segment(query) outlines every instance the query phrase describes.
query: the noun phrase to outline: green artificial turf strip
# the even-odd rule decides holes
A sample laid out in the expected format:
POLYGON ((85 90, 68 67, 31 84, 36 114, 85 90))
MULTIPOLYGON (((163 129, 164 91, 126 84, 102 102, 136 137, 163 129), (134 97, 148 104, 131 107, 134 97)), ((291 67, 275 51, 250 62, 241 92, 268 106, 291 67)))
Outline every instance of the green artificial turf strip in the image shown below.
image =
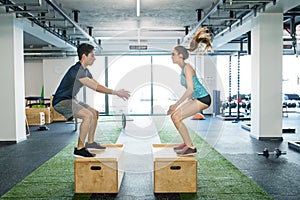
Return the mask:
MULTIPOLYGON (((77 199, 84 200, 90 198, 91 194, 74 194, 74 161, 73 152, 74 148, 77 144, 77 139, 74 141, 53 157, 46 162, 28 176, 21 182, 1 197, 0 199, 77 199)), ((96 132, 96 141, 100 141, 102 143, 115 143, 117 140, 121 131, 121 129, 119 125, 113 122, 109 122, 105 124, 101 122, 99 122, 96 132)), ((114 120, 114 117, 105 117, 100 120, 114 120)))
MULTIPOLYGON (((268 194, 255 183, 245 175, 230 162, 212 147, 193 131, 189 128, 189 132, 194 144, 197 148, 199 153, 194 157, 198 160, 197 175, 198 173, 197 193, 193 194, 180 194, 181 200, 220 199, 229 199, 227 200, 242 199, 256 200, 267 199, 273 199, 273 197, 268 194)), ((172 122, 167 120, 163 128, 158 133, 162 143, 182 143, 182 139, 172 123, 172 122)))
MULTIPOLYGON (((196 194, 180 194, 181 199, 185 200, 212 199, 240 199, 274 199, 264 191, 250 179, 239 171, 239 170, 208 144, 192 131, 190 131, 194 143, 197 147, 200 153, 195 156, 198 161, 198 190, 196 194)), ((66 147, 55 156, 46 162, 7 193, 0 198, 3 199, 78 199, 82 200, 89 199, 92 194, 74 194, 74 164, 73 149, 77 142, 77 140, 66 147)), ((121 131, 120 126, 108 121, 104 126, 99 123, 96 135, 96 141, 101 141, 101 143, 115 143, 121 131)), ((170 121, 166 121, 165 125, 159 132, 162 143, 175 143, 182 142, 179 135, 170 121)))

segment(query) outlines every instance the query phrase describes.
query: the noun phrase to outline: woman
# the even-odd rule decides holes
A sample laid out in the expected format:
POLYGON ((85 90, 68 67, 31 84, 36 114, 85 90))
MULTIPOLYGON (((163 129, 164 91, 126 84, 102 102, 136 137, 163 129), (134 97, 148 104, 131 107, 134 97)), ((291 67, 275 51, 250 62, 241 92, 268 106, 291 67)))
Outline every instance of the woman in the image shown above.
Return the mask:
POLYGON ((189 134, 187 128, 183 122, 184 119, 202 111, 210 106, 211 102, 211 98, 204 86, 200 83, 192 66, 184 61, 189 57, 189 52, 192 52, 202 46, 204 46, 203 52, 212 51, 212 34, 209 33, 207 28, 200 28, 196 33, 190 43, 190 48, 188 49, 182 46, 177 46, 173 49, 172 54, 172 61, 180 66, 182 70, 181 75, 181 83, 186 89, 186 90, 179 100, 174 104, 169 107, 167 114, 170 114, 173 122, 176 128, 180 134, 182 138, 184 143, 183 143, 176 147, 174 147, 174 151, 177 152, 178 156, 185 156, 192 155, 197 153, 197 149, 193 144, 189 134))

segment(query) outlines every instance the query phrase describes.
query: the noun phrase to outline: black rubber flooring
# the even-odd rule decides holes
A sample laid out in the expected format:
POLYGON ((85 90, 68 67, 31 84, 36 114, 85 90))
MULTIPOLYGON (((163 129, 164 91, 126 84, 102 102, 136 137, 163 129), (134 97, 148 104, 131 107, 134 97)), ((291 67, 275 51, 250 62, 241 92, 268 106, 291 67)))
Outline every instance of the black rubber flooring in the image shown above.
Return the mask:
POLYGON ((30 126, 30 136, 24 141, 17 143, 18 144, 12 143, 0 142, 0 187, 0 197, 4 194, 45 162, 55 155, 72 141, 79 136, 74 130, 74 124, 68 124, 64 122, 57 122, 55 123, 47 124, 49 131, 38 131, 38 126, 30 126))

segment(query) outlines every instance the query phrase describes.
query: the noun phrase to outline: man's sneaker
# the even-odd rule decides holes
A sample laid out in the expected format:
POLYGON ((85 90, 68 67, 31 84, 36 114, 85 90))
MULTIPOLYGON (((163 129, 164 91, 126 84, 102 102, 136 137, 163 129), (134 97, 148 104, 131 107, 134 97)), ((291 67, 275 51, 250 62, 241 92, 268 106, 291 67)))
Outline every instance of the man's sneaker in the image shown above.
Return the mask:
POLYGON ((183 142, 182 144, 180 144, 177 146, 173 148, 175 152, 180 151, 186 146, 183 142))
POLYGON ((74 156, 77 157, 93 157, 96 155, 91 153, 85 148, 83 148, 79 150, 75 147, 74 150, 74 156))
POLYGON ((85 147, 89 149, 104 150, 107 148, 103 146, 102 146, 99 144, 95 142, 91 143, 86 142, 85 147))
POLYGON ((177 155, 181 157, 186 156, 194 155, 197 154, 197 150, 195 147, 194 149, 187 146, 185 146, 182 150, 177 152, 177 155))

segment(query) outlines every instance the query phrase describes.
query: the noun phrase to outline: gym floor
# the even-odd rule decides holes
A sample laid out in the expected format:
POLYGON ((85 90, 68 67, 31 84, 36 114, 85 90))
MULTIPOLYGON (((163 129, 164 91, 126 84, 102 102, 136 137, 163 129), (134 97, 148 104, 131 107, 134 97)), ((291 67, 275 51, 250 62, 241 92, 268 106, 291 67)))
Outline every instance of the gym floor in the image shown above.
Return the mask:
MULTIPOLYGON (((288 141, 300 141, 300 123, 299 125, 300 114, 293 113, 289 113, 288 117, 283 117, 283 128, 295 128, 297 133, 287 133, 283 134, 283 141, 259 141, 250 137, 249 132, 240 127, 244 122, 232 123, 232 121, 224 121, 214 117, 206 116, 206 120, 186 120, 187 125, 194 130, 204 139, 245 174, 264 189, 268 193, 278 200, 293 200, 300 199, 300 186, 299 182, 300 176, 299 170, 300 164, 300 153, 292 149, 288 148, 288 141), (262 156, 258 156, 256 152, 262 152, 266 147, 272 152, 276 147, 288 153, 277 158, 271 155, 268 159, 262 156)), ((74 124, 67 124, 63 123, 54 123, 47 125, 51 130, 45 131, 37 131, 37 127, 34 126, 30 127, 31 133, 27 140, 16 144, 0 143, 0 181, 0 197, 33 171, 53 156, 72 141, 76 139, 78 135, 74 130, 74 124)))

